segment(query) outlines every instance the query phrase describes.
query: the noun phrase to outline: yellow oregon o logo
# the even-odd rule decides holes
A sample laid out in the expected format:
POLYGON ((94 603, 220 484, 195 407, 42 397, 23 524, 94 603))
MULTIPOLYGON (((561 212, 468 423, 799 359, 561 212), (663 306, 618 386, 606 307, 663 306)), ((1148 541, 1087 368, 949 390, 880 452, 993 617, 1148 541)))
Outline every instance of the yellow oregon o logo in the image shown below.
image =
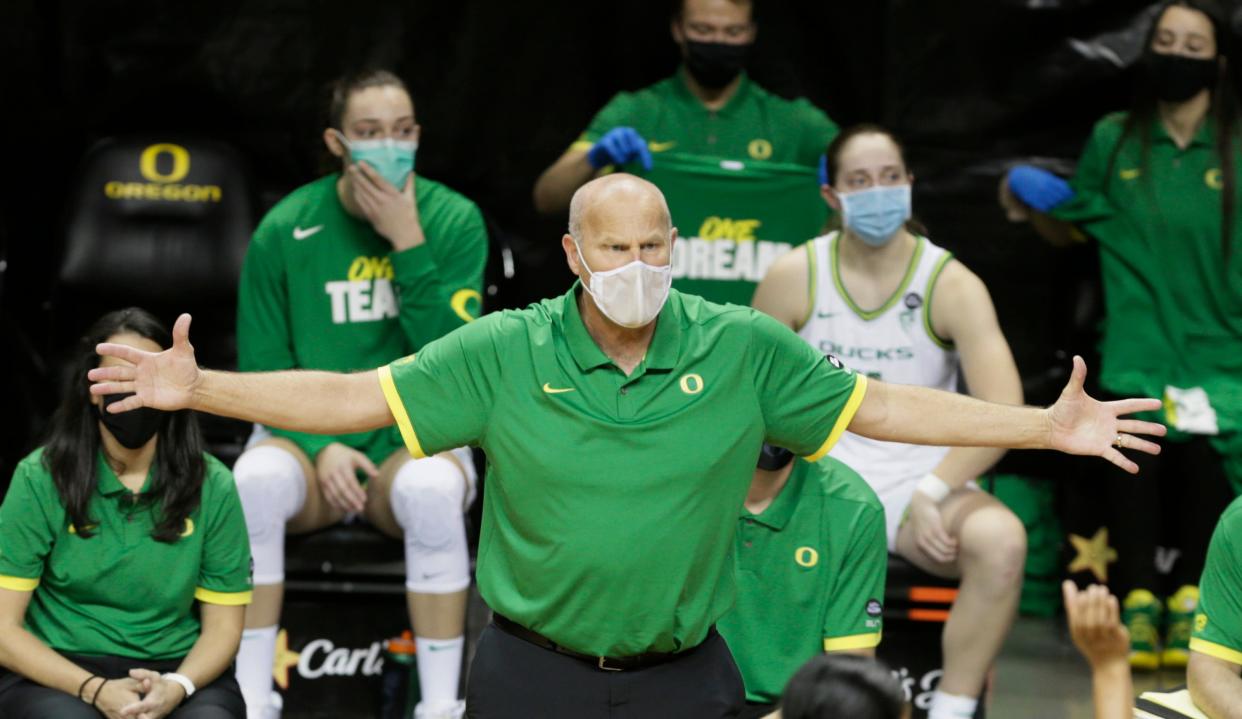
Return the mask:
POLYGON ((1205 614, 1200 613, 1196 615, 1194 622, 1194 630, 1197 632, 1201 632, 1206 629, 1209 620, 1205 614))
POLYGON ((1209 188, 1217 190, 1223 189, 1222 174, 1220 168, 1213 168, 1206 171, 1204 178, 1205 183, 1209 188))
POLYGON ((805 567, 813 567, 818 563, 819 555, 817 551, 811 547, 804 546, 798 548, 795 552, 795 562, 799 565, 805 567))
POLYGON ((169 143, 158 143, 147 147, 140 156, 139 167, 141 175, 149 181, 160 183, 174 183, 180 181, 188 174, 190 167, 190 154, 184 147, 169 143), (157 160, 161 154, 171 155, 172 161, 171 171, 165 174, 160 173, 157 166, 157 160))
POLYGON ((185 520, 185 528, 180 537, 187 537, 192 535, 194 531, 194 524, 192 520, 188 516, 185 520))
POLYGON ((700 393, 703 389, 704 385, 703 381, 700 375, 693 373, 681 376, 680 387, 684 393, 692 395, 700 393))
POLYGON ((470 289, 460 289, 451 296, 450 303, 451 308, 457 316, 466 322, 470 322, 477 318, 468 311, 468 303, 472 300, 476 301, 481 309, 482 300, 481 296, 477 291, 470 289))
POLYGON ((773 152, 772 144, 767 139, 755 139, 750 142, 748 146, 748 153, 753 159, 762 160, 770 158, 773 152))

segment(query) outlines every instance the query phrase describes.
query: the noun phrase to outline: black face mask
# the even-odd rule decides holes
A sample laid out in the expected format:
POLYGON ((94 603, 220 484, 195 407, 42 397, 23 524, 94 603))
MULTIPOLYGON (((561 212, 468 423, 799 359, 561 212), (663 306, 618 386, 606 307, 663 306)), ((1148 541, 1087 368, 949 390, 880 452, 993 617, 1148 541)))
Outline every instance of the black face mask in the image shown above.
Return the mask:
POLYGON ((790 450, 783 448, 770 445, 765 443, 762 448, 757 464, 757 468, 767 471, 774 471, 782 469, 790 463, 793 459, 794 455, 790 450))
POLYGON ((1150 52, 1145 59, 1145 70, 1147 79, 1159 99, 1166 102, 1181 102, 1187 100, 1205 88, 1211 88, 1215 82, 1218 72, 1218 64, 1215 58, 1208 59, 1192 58, 1183 56, 1150 52))
POLYGON ((745 67, 751 44, 736 44, 701 42, 686 40, 686 67, 691 76, 702 86, 709 89, 721 89, 734 80, 745 67))
POLYGON ((137 449, 145 445, 158 431, 163 421, 165 412, 145 407, 117 414, 106 412, 107 406, 134 395, 133 392, 123 394, 112 394, 103 396, 103 407, 92 405, 98 418, 118 442, 127 449, 137 449))

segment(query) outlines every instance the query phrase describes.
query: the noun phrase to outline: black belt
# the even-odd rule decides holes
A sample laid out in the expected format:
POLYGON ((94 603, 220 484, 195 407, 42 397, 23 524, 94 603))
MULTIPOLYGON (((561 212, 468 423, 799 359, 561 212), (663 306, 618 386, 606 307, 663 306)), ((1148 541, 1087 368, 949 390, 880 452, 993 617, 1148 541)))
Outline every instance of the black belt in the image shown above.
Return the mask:
MULTIPOLYGON (((559 645, 546 637, 515 622, 497 613, 493 613, 493 623, 501 630, 513 636, 545 649, 551 650, 578 660, 604 671, 632 671, 662 664, 685 656, 694 649, 667 653, 651 652, 622 657, 609 657, 584 654, 559 645)), ((708 632, 708 639, 717 632, 713 625, 708 632)))

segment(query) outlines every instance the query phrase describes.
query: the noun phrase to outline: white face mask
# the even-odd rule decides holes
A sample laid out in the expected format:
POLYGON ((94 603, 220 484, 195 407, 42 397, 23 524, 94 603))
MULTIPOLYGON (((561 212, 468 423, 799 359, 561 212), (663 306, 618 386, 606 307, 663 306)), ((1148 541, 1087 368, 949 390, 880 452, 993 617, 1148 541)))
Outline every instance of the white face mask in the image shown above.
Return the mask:
POLYGON ((616 269, 604 272, 592 272, 585 260, 580 246, 575 238, 575 243, 582 265, 590 274, 589 282, 584 284, 599 309, 609 319, 622 327, 633 328, 645 326, 655 319, 666 302, 671 285, 671 265, 655 266, 637 260, 616 269))

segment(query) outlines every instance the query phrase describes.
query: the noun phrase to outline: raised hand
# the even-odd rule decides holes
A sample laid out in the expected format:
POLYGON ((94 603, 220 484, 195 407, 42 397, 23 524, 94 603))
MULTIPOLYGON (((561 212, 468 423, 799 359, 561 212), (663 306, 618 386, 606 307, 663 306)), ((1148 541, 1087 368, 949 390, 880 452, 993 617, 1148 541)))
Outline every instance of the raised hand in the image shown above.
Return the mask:
POLYGON ((1094 668, 1111 662, 1121 664, 1128 663, 1130 644, 1128 631, 1121 622, 1118 601, 1104 586, 1093 585, 1084 590, 1079 591, 1072 581, 1066 580, 1063 584, 1063 596, 1072 640, 1078 649, 1094 668))
POLYGON ((1151 422, 1121 418, 1121 416, 1145 411, 1154 411, 1162 406, 1159 399, 1128 399, 1101 403, 1087 395, 1084 389, 1086 366, 1081 357, 1075 355, 1071 377, 1056 403, 1050 409, 1050 428, 1049 445, 1053 448, 1070 454, 1100 456, 1128 472, 1137 474, 1138 466, 1118 450, 1123 449, 1135 450, 1150 454, 1159 454, 1160 446, 1135 435, 1164 436, 1167 430, 1163 425, 1151 422))
POLYGON ((88 377, 93 383, 89 391, 96 395, 135 393, 130 397, 109 405, 106 411, 117 413, 144 407, 173 411, 190 407, 194 390, 201 381, 202 372, 197 365, 193 348, 189 341, 190 315, 182 313, 173 327, 173 347, 160 353, 147 352, 124 344, 102 343, 95 349, 100 356, 117 358, 128 364, 114 364, 89 370, 88 377))

